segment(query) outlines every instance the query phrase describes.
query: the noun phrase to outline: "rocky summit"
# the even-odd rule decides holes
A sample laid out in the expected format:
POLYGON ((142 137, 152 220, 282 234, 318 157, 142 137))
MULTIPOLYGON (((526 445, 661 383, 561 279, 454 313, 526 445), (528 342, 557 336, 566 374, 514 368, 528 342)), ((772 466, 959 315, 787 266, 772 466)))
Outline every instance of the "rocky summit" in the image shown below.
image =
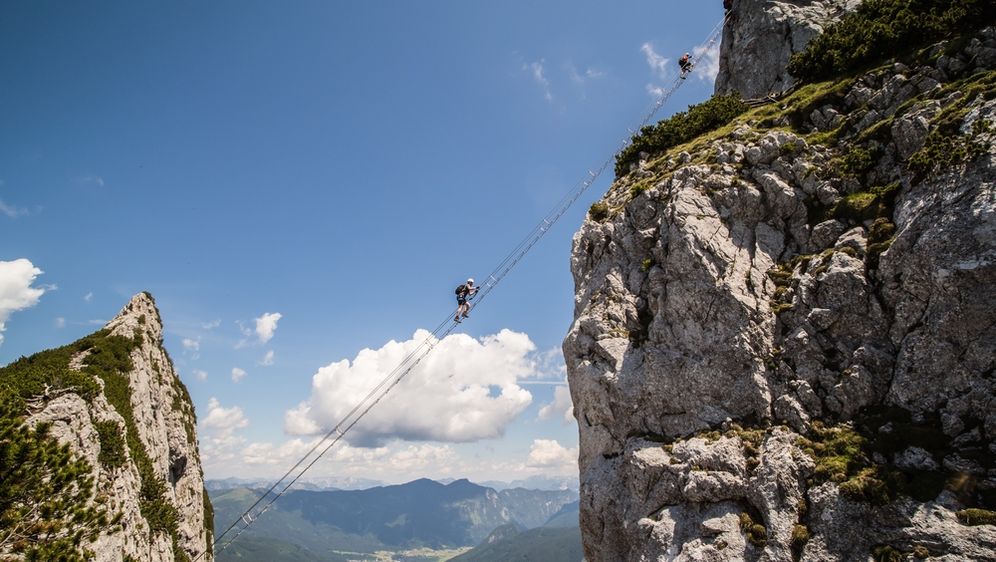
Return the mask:
POLYGON ((195 431, 196 423, 192 402, 162 344, 163 325, 151 295, 144 293, 135 296, 102 330, 67 346, 23 358, 0 370, 0 395, 6 408, 15 408, 12 418, 40 431, 26 435, 6 426, 5 444, 17 449, 21 440, 37 440, 33 447, 52 451, 42 458, 25 453, 20 457, 31 463, 37 474, 9 472, 3 486, 13 490, 38 484, 50 491, 49 497, 35 497, 26 503, 45 506, 41 509, 21 509, 16 501, 3 503, 6 529, 21 538, 0 543, 0 559, 20 559, 19 555, 41 560, 152 561, 213 560, 210 546, 213 523, 211 508, 205 491, 195 431), (55 442, 74 459, 66 464, 51 461, 63 454, 47 443, 55 442))
MULTIPOLYGON (((619 176, 574 237, 571 265, 576 285, 574 322, 563 344, 580 436, 581 524, 586 560, 834 561, 839 560, 991 560, 996 558, 996 381, 996 169, 996 28, 979 28, 825 80, 802 81, 771 104, 738 108, 735 116, 681 144, 642 153, 619 176)), ((718 90, 750 97, 787 88, 785 65, 828 21, 851 9, 852 1, 741 1, 727 24, 718 90)))

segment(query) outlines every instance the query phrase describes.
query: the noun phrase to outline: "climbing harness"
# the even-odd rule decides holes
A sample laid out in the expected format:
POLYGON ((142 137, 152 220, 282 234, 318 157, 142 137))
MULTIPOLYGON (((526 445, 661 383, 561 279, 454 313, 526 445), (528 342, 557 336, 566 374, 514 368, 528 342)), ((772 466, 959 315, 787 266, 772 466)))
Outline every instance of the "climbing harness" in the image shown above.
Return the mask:
MULTIPOLYGON (((459 324, 451 313, 416 347, 361 400, 314 444, 299 460, 265 491, 261 494, 251 506, 238 516, 232 524, 214 538, 213 545, 215 555, 225 550, 256 521, 335 445, 430 353, 436 345, 448 336, 459 324)), ((616 157, 613 153, 598 167, 587 172, 585 178, 568 191, 554 207, 495 267, 475 294, 477 301, 475 310, 496 287, 611 164, 616 157)), ((684 82, 679 75, 658 98, 645 115, 636 130, 640 130, 647 125, 684 82)), ((713 29, 706 40, 698 48, 707 49, 715 45, 718 35, 734 10, 730 9, 713 29)), ((629 137, 621 142, 621 148, 625 148, 631 141, 629 137)), ((206 552, 201 552, 192 562, 198 562, 206 552)))

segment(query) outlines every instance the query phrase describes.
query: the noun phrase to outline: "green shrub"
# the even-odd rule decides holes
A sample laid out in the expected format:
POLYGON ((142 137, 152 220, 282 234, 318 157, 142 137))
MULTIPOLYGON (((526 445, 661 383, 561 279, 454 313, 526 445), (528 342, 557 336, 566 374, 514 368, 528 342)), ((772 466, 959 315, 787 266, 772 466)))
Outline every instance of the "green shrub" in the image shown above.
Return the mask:
POLYGON ((929 133, 923 147, 917 152, 911 156, 907 163, 908 168, 915 178, 920 179, 931 176, 942 170, 964 162, 968 162, 988 153, 990 147, 988 143, 977 140, 979 136, 991 131, 992 127, 988 122, 981 118, 972 123, 972 130, 966 135, 958 134, 957 128, 952 131, 950 127, 939 125, 929 133))
POLYGON ((23 399, 27 399, 60 390, 71 390, 85 399, 94 397, 99 391, 99 386, 92 376, 72 370, 68 366, 72 357, 82 349, 78 341, 77 343, 37 353, 29 357, 23 357, 0 369, 0 386, 6 387, 15 395, 23 399))
POLYGON ((791 535, 791 548, 795 561, 800 559, 806 543, 810 540, 810 532, 807 526, 803 524, 794 524, 791 535))
POLYGON ((23 405, 19 397, 0 391, 0 511, 0 558, 8 559, 8 555, 14 555, 13 559, 79 561, 91 559, 94 554, 83 547, 83 543, 92 540, 107 526, 116 524, 118 518, 108 519, 104 498, 94 498, 90 466, 85 460, 76 458, 67 445, 62 445, 47 434, 48 427, 44 424, 34 428, 24 425, 23 405))
POLYGON ((872 553, 872 557, 875 562, 903 562, 905 559, 903 552, 891 546, 885 545, 881 545, 873 548, 872 553))
POLYGON ((803 51, 792 56, 787 68, 790 74, 804 82, 823 80, 868 67, 883 60, 914 52, 918 48, 954 35, 984 27, 996 19, 996 4, 990 0, 865 0, 857 9, 826 29, 824 33, 810 42, 803 51))
POLYGON ((754 522, 750 514, 746 512, 741 512, 739 519, 739 524, 741 531, 745 534, 748 541, 755 546, 764 547, 767 541, 766 528, 762 525, 754 522))
POLYGON ((964 525, 970 526, 983 525, 996 525, 996 512, 984 509, 974 508, 962 510, 956 513, 959 521, 964 525))
POLYGON ((747 111, 748 107, 737 95, 718 95, 705 102, 690 106, 687 112, 680 112, 656 124, 643 127, 639 134, 633 136, 631 144, 621 151, 616 157, 615 172, 617 179, 628 173, 630 165, 638 162, 640 152, 646 152, 650 154, 660 154, 669 149, 692 140, 701 135, 727 124, 736 117, 747 111))
POLYGON ((124 448, 126 443, 122 435, 123 432, 118 423, 112 420, 98 421, 94 424, 98 434, 100 443, 100 449, 98 457, 98 461, 104 466, 109 469, 117 468, 123 465, 126 459, 124 448))
POLYGON ((591 205, 589 211, 589 215, 591 219, 597 222, 603 222, 609 215, 609 208, 606 202, 599 201, 591 205))

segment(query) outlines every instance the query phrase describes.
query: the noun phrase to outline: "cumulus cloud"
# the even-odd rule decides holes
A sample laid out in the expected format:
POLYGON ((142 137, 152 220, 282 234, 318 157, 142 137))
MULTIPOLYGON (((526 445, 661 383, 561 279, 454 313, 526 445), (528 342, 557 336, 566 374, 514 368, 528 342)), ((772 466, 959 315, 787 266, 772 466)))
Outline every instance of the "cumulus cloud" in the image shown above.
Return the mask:
POLYGON ((268 350, 265 355, 258 364, 262 366, 273 366, 275 358, 275 354, 273 350, 268 350))
POLYGON ((236 367, 231 370, 231 378, 233 382, 237 383, 241 381, 247 374, 247 372, 240 368, 236 367))
POLYGON ((538 413, 538 418, 544 420, 561 418, 566 424, 574 421, 573 412, 573 405, 569 389, 566 385, 562 386, 557 386, 554 390, 554 397, 553 401, 543 406, 538 413))
POLYGON ((209 331, 219 327, 221 323, 221 319, 216 319, 216 320, 209 322, 201 324, 202 328, 209 331))
POLYGON ((544 99, 549 102, 553 102, 553 96, 550 87, 550 83, 544 73, 544 66, 545 62, 542 58, 540 61, 529 63, 524 63, 522 67, 524 71, 530 74, 535 82, 540 86, 544 94, 544 99))
POLYGON ((194 360, 199 358, 200 340, 199 336, 197 339, 187 338, 182 338, 182 345, 184 350, 184 354, 187 355, 189 354, 194 360))
POLYGON ((526 464, 531 467, 553 469, 559 472, 564 471, 576 470, 578 453, 577 448, 565 448, 557 440, 534 439, 526 464))
POLYGON ((265 344, 273 337, 277 327, 277 323, 283 316, 279 313, 265 313, 255 320, 255 332, 259 342, 265 344))
POLYGON ((212 465, 220 467, 229 466, 238 459, 238 452, 246 442, 245 438, 236 433, 249 425, 249 421, 245 416, 241 408, 237 406, 227 408, 223 407, 217 399, 213 397, 209 400, 207 415, 199 422, 203 431, 200 436, 201 454, 202 461, 205 466, 212 465))
POLYGON ((207 416, 201 421, 203 427, 214 430, 223 435, 230 434, 236 430, 247 427, 249 423, 240 407, 236 406, 228 408, 224 408, 216 398, 213 397, 209 400, 207 416))
MULTIPOLYGON (((348 434, 353 444, 366 445, 379 444, 390 438, 452 442, 466 442, 501 436, 506 428, 531 402, 533 396, 519 385, 520 380, 540 375, 534 344, 526 334, 503 330, 497 334, 477 340, 465 334, 453 334, 437 342, 433 351, 376 407, 348 434)), ((310 398, 285 414, 285 430, 292 435, 315 434, 336 424, 398 365, 431 335, 427 330, 418 330, 411 339, 401 342, 390 341, 379 349, 363 349, 352 361, 344 359, 321 368, 313 377, 310 398)))
POLYGON ((0 344, 2 344, 4 337, 2 333, 6 328, 6 323, 12 313, 32 307, 37 304, 40 298, 46 291, 46 287, 31 287, 37 277, 44 272, 35 266, 29 260, 22 258, 11 261, 0 261, 0 344))
POLYGON ((92 291, 84 295, 83 300, 88 303, 92 301, 94 295, 92 291))
POLYGON ((197 369, 196 368, 193 372, 193 373, 197 379, 203 381, 207 379, 209 374, 205 371, 197 369))
POLYGON ((54 322, 55 326, 60 329, 64 328, 66 325, 66 319, 63 317, 57 317, 54 322))

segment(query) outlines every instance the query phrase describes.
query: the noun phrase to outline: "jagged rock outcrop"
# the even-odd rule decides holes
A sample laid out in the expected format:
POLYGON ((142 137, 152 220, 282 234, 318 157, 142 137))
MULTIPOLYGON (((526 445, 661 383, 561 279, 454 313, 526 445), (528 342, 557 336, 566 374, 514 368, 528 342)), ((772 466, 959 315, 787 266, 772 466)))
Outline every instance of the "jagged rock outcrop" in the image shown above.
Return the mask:
POLYGON ((715 93, 726 94, 738 91, 745 99, 757 98, 788 89, 794 82, 785 69, 791 56, 800 51, 827 26, 858 5, 862 0, 735 0, 725 27, 720 52, 720 71, 716 79, 715 93))
POLYGON ((563 346, 580 434, 581 524, 587 560, 817 561, 883 559, 991 560, 996 557, 996 526, 966 526, 966 508, 996 508, 996 132, 996 29, 989 28, 974 36, 925 51, 914 64, 891 64, 854 79, 802 89, 774 105, 749 111, 728 131, 704 136, 676 153, 645 162, 610 187, 597 218, 589 217, 575 237, 571 264, 576 286, 575 320, 563 346))
POLYGON ((45 392, 28 401, 28 425, 49 424, 49 435, 70 446, 71 450, 89 464, 96 494, 111 515, 120 515, 120 523, 106 527, 93 543, 81 545, 99 561, 139 560, 144 561, 211 560, 210 546, 212 522, 199 459, 193 405, 162 344, 162 322, 150 294, 137 294, 103 330, 77 343, 68 368, 97 383, 99 391, 91 398, 69 389, 46 384, 45 392), (108 368, 95 369, 94 364, 106 365, 106 357, 115 357, 132 368, 120 373, 108 368))

